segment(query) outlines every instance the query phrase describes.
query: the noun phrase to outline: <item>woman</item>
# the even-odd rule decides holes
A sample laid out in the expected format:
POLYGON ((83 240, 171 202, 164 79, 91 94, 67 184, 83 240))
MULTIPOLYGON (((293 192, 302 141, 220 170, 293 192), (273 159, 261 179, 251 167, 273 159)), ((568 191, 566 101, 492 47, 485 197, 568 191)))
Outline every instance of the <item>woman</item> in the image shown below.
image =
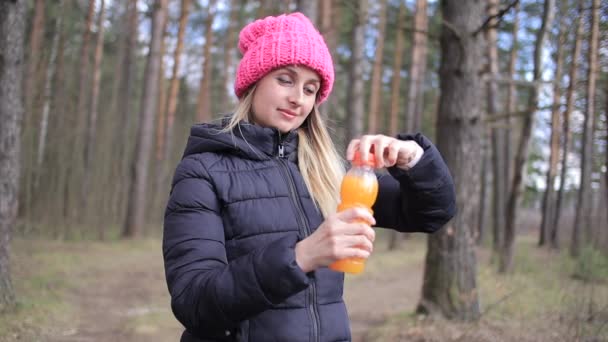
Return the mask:
POLYGON ((435 232, 455 214, 453 181, 437 149, 422 135, 400 135, 396 138, 381 135, 365 136, 350 142, 346 156, 350 161, 357 150, 365 160, 371 149, 375 151, 377 165, 387 167, 390 174, 379 177, 379 196, 374 208, 375 218, 364 209, 354 208, 336 213, 343 168, 317 107, 330 95, 334 79, 333 64, 325 42, 309 20, 299 12, 255 21, 244 28, 239 35, 239 48, 244 55, 236 71, 235 92, 240 101, 235 113, 220 124, 202 124, 193 126, 182 161, 177 166, 165 215, 163 249, 166 274, 174 315, 186 327, 180 341, 347 341, 351 339, 348 318, 343 299, 343 275, 326 267, 334 261, 349 257, 367 258, 371 254, 374 235, 373 225, 409 232, 435 232))

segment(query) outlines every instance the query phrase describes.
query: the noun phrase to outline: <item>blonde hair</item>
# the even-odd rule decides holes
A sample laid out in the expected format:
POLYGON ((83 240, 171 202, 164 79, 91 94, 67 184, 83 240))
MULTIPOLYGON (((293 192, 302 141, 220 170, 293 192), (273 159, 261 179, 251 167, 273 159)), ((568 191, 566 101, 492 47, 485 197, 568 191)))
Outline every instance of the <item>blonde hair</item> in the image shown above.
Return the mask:
MULTIPOLYGON (((344 174, 344 170, 342 160, 337 152, 328 132, 327 127, 316 104, 303 125, 296 130, 299 138, 298 151, 298 165, 307 188, 314 202, 325 217, 335 212, 339 201, 340 183, 344 174)), ((231 133, 234 128, 240 129, 239 123, 243 121, 248 122, 253 122, 252 104, 255 85, 240 100, 228 124, 222 131, 231 133)))

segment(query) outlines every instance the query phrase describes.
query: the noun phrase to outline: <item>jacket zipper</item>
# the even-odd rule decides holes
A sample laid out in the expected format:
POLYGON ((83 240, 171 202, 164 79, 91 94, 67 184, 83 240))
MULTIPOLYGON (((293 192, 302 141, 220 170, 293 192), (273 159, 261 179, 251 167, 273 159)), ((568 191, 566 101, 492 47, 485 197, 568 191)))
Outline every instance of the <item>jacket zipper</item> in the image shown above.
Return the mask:
MULTIPOLYGON (((294 181, 284 160, 285 157, 284 152, 284 146, 280 139, 280 135, 279 133, 278 154, 277 162, 280 166, 288 185, 291 198, 296 207, 299 220, 305 231, 306 236, 310 236, 311 231, 305 218, 300 200, 296 194, 296 189, 294 181)), ((309 294, 310 298, 309 303, 309 311, 313 328, 313 341, 320 341, 320 336, 319 332, 320 322, 316 301, 316 285, 314 275, 311 279, 311 284, 309 294)))

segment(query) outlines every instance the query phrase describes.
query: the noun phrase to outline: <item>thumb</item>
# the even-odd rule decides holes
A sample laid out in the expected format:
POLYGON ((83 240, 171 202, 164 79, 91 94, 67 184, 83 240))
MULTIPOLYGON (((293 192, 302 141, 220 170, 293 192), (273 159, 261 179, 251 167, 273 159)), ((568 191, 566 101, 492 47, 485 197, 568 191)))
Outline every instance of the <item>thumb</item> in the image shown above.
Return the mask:
POLYGON ((349 207, 351 208, 342 209, 338 208, 339 212, 337 218, 345 222, 364 221, 370 225, 375 225, 376 222, 372 214, 371 209, 360 206, 349 207))

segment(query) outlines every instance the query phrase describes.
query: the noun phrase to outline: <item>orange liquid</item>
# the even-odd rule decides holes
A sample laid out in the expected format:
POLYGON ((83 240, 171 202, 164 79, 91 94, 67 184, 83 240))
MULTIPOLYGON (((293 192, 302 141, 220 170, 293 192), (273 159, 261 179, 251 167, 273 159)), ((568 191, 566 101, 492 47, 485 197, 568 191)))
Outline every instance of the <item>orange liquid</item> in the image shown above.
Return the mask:
MULTIPOLYGON (((341 185, 341 202, 338 207, 338 212, 356 206, 366 208, 369 212, 373 214, 372 207, 376 199, 378 191, 378 185, 377 180, 374 174, 370 172, 369 174, 361 175, 355 175, 349 174, 345 175, 341 185)), ((328 267, 333 270, 353 274, 358 274, 364 271, 365 265, 365 259, 361 258, 346 258, 333 263, 328 267)))

